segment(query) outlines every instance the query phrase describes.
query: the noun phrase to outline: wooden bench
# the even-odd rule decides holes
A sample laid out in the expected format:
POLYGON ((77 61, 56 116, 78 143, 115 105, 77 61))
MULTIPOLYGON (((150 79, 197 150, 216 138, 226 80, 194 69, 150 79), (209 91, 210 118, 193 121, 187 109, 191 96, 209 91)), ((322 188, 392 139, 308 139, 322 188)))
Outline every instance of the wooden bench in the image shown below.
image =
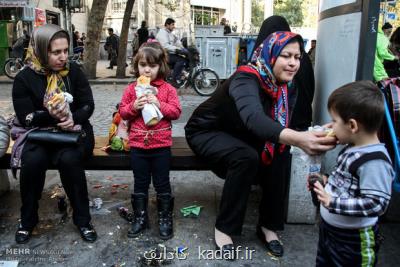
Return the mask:
MULTIPOLYGON (((292 223, 314 223, 316 211, 314 206, 311 203, 311 198, 304 185, 304 181, 303 177, 295 178, 308 167, 300 162, 302 157, 295 156, 292 162, 291 179, 288 200, 288 213, 287 222, 292 223)), ((130 154, 122 152, 112 152, 108 153, 102 150, 108 143, 108 137, 96 137, 93 155, 89 160, 85 162, 85 169, 90 170, 131 170, 130 163, 130 154)), ((173 142, 171 164, 171 170, 210 170, 210 165, 204 161, 196 157, 188 145, 184 137, 174 137, 173 142)), ((9 178, 6 169, 10 169, 10 160, 11 145, 4 157, 0 158, 0 195, 9 190, 9 178)), ((54 170, 54 165, 49 168, 54 170)))
MULTIPOLYGON (((108 153, 101 149, 106 146, 108 142, 108 137, 100 136, 95 137, 95 147, 91 158, 85 162, 85 169, 90 170, 131 170, 130 161, 130 153, 118 152, 113 151, 108 153)), ((209 170, 210 168, 208 164, 197 157, 196 156, 189 147, 184 137, 174 137, 173 140, 171 164, 171 170, 209 170)), ((12 143, 10 146, 5 156, 0 159, 0 169, 10 169, 10 156, 12 143)), ((50 169, 54 169, 53 165, 50 169)))

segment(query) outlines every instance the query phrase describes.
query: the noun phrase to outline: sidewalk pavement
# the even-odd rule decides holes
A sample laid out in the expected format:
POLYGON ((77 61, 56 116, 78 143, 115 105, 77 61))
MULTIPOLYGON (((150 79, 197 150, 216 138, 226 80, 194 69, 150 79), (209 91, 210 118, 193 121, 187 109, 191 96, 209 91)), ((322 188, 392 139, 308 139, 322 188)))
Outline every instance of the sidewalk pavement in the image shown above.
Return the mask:
MULTIPOLYGON (((100 209, 91 208, 92 220, 99 236, 95 243, 84 243, 72 222, 70 209, 67 216, 58 212, 56 199, 51 198, 54 187, 61 182, 57 171, 48 171, 45 185, 40 204, 39 213, 40 221, 30 242, 23 245, 17 245, 14 240, 14 236, 19 217, 20 202, 19 181, 11 178, 11 191, 0 197, 0 266, 4 266, 3 261, 17 260, 20 266, 108 266, 145 266, 142 260, 145 252, 163 245, 171 249, 182 247, 189 253, 186 260, 174 258, 170 260, 169 266, 274 266, 303 267, 314 266, 318 239, 318 225, 286 224, 285 231, 279 232, 285 248, 285 255, 279 259, 270 257, 261 243, 256 237, 255 229, 261 192, 256 186, 253 190, 249 200, 247 212, 241 236, 234 238, 236 244, 242 246, 239 260, 232 262, 215 259, 205 259, 205 254, 198 250, 214 250, 214 226, 223 185, 223 181, 210 172, 198 171, 173 171, 170 175, 175 198, 174 219, 175 236, 171 240, 163 241, 157 237, 157 219, 155 193, 151 189, 149 205, 151 228, 138 238, 126 238, 129 224, 118 215, 117 207, 124 206, 130 208, 130 186, 133 180, 131 171, 86 171, 90 199, 101 198, 104 203, 100 209), (181 214, 180 209, 192 205, 202 206, 199 218, 187 218, 181 214), (249 250, 255 250, 250 260, 249 254, 249 250)), ((104 86, 100 83, 92 86, 97 107, 92 121, 96 134, 106 134, 114 105, 123 92, 124 85, 104 86)), ((383 223, 381 229, 385 239, 378 255, 378 267, 398 266, 400 261, 400 223, 383 223)), ((204 98, 194 95, 190 96, 185 93, 180 97, 185 113, 174 125, 175 136, 182 136, 185 122, 193 110, 204 98)), ((0 109, 4 112, 12 109, 10 87, 9 83, 0 90, 0 109)), ((104 61, 99 63, 104 67, 98 69, 104 80, 115 72, 105 69, 108 62, 104 61)), ((153 266, 159 266, 158 261, 153 261, 153 266)))
MULTIPOLYGON (((126 78, 116 78, 116 68, 115 66, 112 70, 106 68, 110 65, 108 60, 100 60, 97 62, 96 79, 91 79, 89 80, 90 84, 126 84, 130 83, 133 79, 132 74, 129 73, 130 70, 130 62, 127 62, 129 65, 126 69, 126 78)), ((13 83, 13 80, 9 78, 5 75, 0 75, 0 84, 9 84, 13 83)))

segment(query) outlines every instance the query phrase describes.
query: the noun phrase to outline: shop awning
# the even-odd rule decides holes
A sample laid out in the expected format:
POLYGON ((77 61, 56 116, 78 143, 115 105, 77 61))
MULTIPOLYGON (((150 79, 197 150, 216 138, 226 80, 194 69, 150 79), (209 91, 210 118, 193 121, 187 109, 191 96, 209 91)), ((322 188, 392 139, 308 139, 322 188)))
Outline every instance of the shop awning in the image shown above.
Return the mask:
POLYGON ((29 0, 0 0, 0 7, 27 7, 29 3, 29 0))
POLYGON ((190 0, 190 4, 192 5, 199 6, 209 7, 223 9, 227 9, 227 8, 229 5, 229 1, 227 0, 217 0, 219 1, 211 0, 190 0))

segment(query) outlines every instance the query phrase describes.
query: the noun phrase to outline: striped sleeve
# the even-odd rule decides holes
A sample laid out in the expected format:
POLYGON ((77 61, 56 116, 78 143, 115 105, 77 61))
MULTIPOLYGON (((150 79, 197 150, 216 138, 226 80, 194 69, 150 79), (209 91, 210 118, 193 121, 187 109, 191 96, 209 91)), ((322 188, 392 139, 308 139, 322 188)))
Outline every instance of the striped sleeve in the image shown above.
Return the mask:
POLYGON ((390 200, 391 194, 391 187, 394 176, 394 171, 390 164, 382 160, 372 160, 360 166, 357 172, 360 178, 359 186, 360 192, 360 196, 358 197, 343 198, 337 197, 332 199, 328 208, 330 212, 343 215, 365 217, 373 217, 382 215, 386 210, 390 200))

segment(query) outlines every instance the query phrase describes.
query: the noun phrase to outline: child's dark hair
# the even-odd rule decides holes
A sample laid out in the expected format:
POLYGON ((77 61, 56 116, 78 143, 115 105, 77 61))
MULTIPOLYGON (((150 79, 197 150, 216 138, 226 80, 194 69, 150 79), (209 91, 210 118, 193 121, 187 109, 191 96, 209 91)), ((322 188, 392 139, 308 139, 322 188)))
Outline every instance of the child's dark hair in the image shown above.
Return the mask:
POLYGON ((351 118, 362 124, 362 125, 366 132, 373 133, 378 131, 382 123, 384 115, 384 103, 383 96, 378 87, 371 81, 358 81, 347 84, 337 89, 329 96, 328 103, 328 109, 333 111, 339 115, 344 122, 348 122, 351 118))
POLYGON ((160 65, 158 74, 158 78, 165 79, 169 72, 167 54, 160 44, 157 42, 153 42, 149 43, 144 43, 139 49, 134 59, 133 66, 133 73, 136 77, 140 77, 138 66, 140 59, 145 59, 147 63, 152 64, 156 64, 160 65))

